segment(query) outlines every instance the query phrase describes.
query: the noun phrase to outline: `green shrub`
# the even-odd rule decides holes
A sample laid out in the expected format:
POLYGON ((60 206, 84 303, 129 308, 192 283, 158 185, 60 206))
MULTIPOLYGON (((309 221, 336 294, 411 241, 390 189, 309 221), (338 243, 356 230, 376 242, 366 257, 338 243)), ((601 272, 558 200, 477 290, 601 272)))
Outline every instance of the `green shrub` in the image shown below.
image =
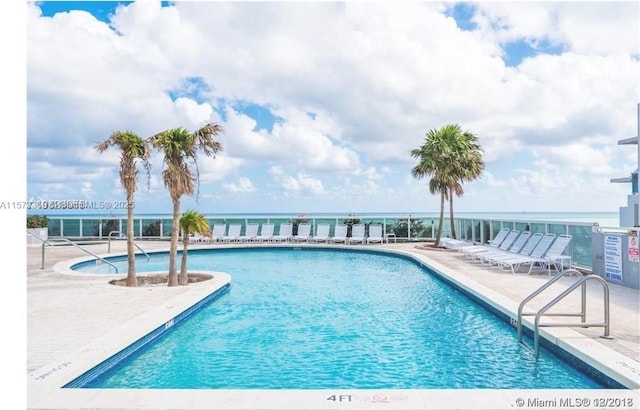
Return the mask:
POLYGON ((43 228, 48 228, 49 218, 45 216, 35 215, 29 215, 31 216, 27 216, 27 221, 26 219, 27 227, 28 229, 43 228))
MULTIPOLYGON (((431 226, 428 229, 423 226, 423 221, 419 219, 411 219, 411 223, 410 227, 411 231, 411 237, 413 238, 428 237, 431 233, 431 226)), ((394 234, 399 238, 407 238, 409 235, 409 227, 407 219, 401 219, 397 220, 391 229, 394 234)))
POLYGON ((347 225, 347 235, 348 237, 352 236, 352 229, 353 225, 362 223, 362 220, 354 215, 351 214, 347 216, 349 217, 343 221, 343 224, 347 225))
MULTIPOLYGON (((101 221, 102 225, 102 236, 106 237, 107 236, 108 236, 110 232, 115 231, 119 231, 119 220, 115 219, 110 219, 108 220, 103 220, 101 221)), ((94 228, 93 236, 99 236, 100 231, 99 230, 99 224, 96 224, 94 228)))
POLYGON ((153 237, 159 237, 160 235, 160 230, 162 221, 161 220, 157 220, 147 226, 143 229, 143 236, 148 237, 146 236, 153 237))
POLYGON ((294 218, 290 220, 292 224, 292 234, 296 236, 298 232, 298 228, 299 224, 304 223, 309 223, 308 218, 303 214, 299 214, 297 218, 294 218))

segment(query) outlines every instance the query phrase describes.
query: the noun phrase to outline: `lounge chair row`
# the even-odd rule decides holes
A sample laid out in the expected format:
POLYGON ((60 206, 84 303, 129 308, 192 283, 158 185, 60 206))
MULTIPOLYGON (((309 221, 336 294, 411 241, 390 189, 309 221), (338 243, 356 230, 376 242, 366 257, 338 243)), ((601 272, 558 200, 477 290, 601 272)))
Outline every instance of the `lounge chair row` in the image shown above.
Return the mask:
POLYGON ((305 223, 299 223, 297 233, 293 235, 293 225, 289 223, 281 224, 278 233, 274 233, 275 225, 271 223, 265 223, 261 225, 257 223, 247 223, 245 233, 241 235, 242 224, 217 224, 213 226, 211 238, 195 235, 191 237, 191 241, 198 242, 217 242, 221 243, 238 242, 279 242, 338 243, 352 244, 357 243, 366 244, 383 242, 383 230, 381 224, 373 224, 369 226, 369 235, 365 237, 365 224, 353 224, 351 236, 347 236, 348 228, 346 224, 339 224, 335 225, 334 235, 330 236, 330 225, 321 223, 316 225, 316 233, 312 234, 311 224, 305 223))
POLYGON ((571 265, 571 256, 564 254, 567 250, 572 239, 572 235, 564 234, 558 235, 551 233, 533 233, 529 231, 521 232, 517 230, 502 229, 488 245, 462 245, 456 248, 471 260, 504 270, 509 270, 514 274, 531 274, 535 268, 545 269, 550 275, 552 266, 556 272, 571 265), (524 272, 519 271, 522 267, 526 268, 524 272))

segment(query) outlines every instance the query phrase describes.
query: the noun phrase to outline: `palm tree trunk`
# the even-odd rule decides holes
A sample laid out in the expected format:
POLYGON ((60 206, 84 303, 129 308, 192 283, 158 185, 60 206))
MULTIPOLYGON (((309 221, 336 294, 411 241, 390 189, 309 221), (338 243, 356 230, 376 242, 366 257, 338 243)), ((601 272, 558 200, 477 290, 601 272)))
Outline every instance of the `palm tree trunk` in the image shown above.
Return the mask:
POLYGON ((177 272, 176 268, 177 250, 179 231, 179 213, 180 203, 179 198, 172 198, 173 208, 173 220, 171 241, 170 245, 169 264, 168 282, 168 286, 177 286, 178 284, 177 272))
POLYGON ((434 245, 437 249, 440 245, 440 241, 442 233, 443 228, 444 208, 445 197, 445 193, 443 190, 441 193, 441 199, 440 214, 438 228, 434 245))
POLYGON ((179 285, 188 285, 187 260, 187 253, 189 241, 189 233, 187 230, 183 230, 183 249, 181 259, 181 266, 179 280, 179 285))
POLYGON ((134 234, 133 203, 133 190, 127 190, 127 229, 126 238, 127 244, 128 268, 126 282, 126 286, 132 287, 136 287, 138 286, 135 268, 134 234))
POLYGON ((451 236, 453 239, 457 239, 455 229, 454 217, 453 204, 453 190, 451 189, 449 193, 450 214, 450 218, 451 236))

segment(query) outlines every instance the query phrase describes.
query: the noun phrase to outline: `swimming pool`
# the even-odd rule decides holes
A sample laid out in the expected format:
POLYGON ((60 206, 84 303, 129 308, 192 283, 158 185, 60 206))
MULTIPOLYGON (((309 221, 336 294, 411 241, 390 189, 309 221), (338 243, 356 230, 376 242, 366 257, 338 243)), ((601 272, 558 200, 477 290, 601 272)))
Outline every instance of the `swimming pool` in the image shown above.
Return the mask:
MULTIPOLYGON (((193 250, 189 254, 190 269, 227 271, 234 277, 231 290, 170 330, 166 335, 108 371, 81 386, 95 388, 249 389, 318 389, 341 388, 364 389, 428 389, 519 388, 526 389, 601 388, 605 387, 543 350, 537 362, 530 351, 517 343, 513 328, 436 277, 420 264, 399 255, 338 249, 288 248, 193 250)), ((139 272, 167 269, 166 253, 136 265, 139 272)), ((108 272, 108 266, 84 263, 74 268, 87 272, 108 272)), ((116 264, 126 264, 126 258, 119 258, 116 264)))

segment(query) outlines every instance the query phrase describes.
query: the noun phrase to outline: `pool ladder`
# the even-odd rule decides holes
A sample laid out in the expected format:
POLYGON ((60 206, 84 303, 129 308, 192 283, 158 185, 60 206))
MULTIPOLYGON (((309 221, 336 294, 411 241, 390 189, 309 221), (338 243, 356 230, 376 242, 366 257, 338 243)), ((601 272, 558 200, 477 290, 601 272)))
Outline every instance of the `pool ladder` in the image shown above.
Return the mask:
POLYGON ((43 239, 36 235, 28 231, 26 232, 36 238, 42 242, 42 256, 41 269, 45 268, 45 245, 54 246, 53 242, 63 242, 68 243, 74 246, 91 255, 96 258, 96 264, 98 260, 109 265, 114 268, 116 273, 118 273, 118 268, 112 263, 78 244, 66 238, 47 239, 43 239))
MULTIPOLYGON (((118 231, 111 231, 108 235, 108 248, 107 252, 110 253, 111 244, 112 234, 117 234, 120 236, 127 236, 118 231)), ((145 252, 134 240, 133 245, 146 256, 148 262, 150 261, 150 257, 147 252, 145 252)))
POLYGON ((605 280, 596 275, 584 275, 574 267, 563 271, 552 278, 539 288, 524 299, 520 304, 518 308, 517 325, 518 342, 528 347, 522 340, 523 324, 522 316, 535 316, 533 328, 534 336, 534 345, 533 349, 536 360, 539 355, 540 338, 539 327, 604 327, 604 335, 599 337, 610 339, 614 339, 610 334, 610 326, 609 287, 605 280), (604 318, 603 322, 598 322, 592 323, 586 322, 586 281, 594 280, 598 282, 602 285, 604 298, 603 297, 604 318), (554 283, 563 277, 572 274, 578 275, 579 279, 536 312, 523 312, 525 304, 537 296, 554 283), (581 287, 581 311, 577 313, 547 313, 548 310, 578 287, 581 287), (580 323, 570 322, 548 323, 540 323, 542 316, 573 316, 582 318, 580 323))
MULTIPOLYGON (((41 269, 45 268, 45 245, 54 246, 53 243, 58 242, 63 242, 68 243, 78 248, 96 258, 96 264, 99 261, 105 263, 110 266, 114 268, 115 273, 119 273, 117 266, 105 259, 83 247, 77 243, 72 241, 67 238, 43 239, 36 235, 31 232, 27 231, 27 233, 36 238, 42 242, 42 248, 41 269)), ((150 260, 150 256, 136 243, 134 241, 134 246, 142 252, 146 257, 148 262, 150 260)), ((109 234, 108 251, 110 253, 110 246, 111 234, 116 233, 121 233, 118 231, 114 231, 109 234)))

